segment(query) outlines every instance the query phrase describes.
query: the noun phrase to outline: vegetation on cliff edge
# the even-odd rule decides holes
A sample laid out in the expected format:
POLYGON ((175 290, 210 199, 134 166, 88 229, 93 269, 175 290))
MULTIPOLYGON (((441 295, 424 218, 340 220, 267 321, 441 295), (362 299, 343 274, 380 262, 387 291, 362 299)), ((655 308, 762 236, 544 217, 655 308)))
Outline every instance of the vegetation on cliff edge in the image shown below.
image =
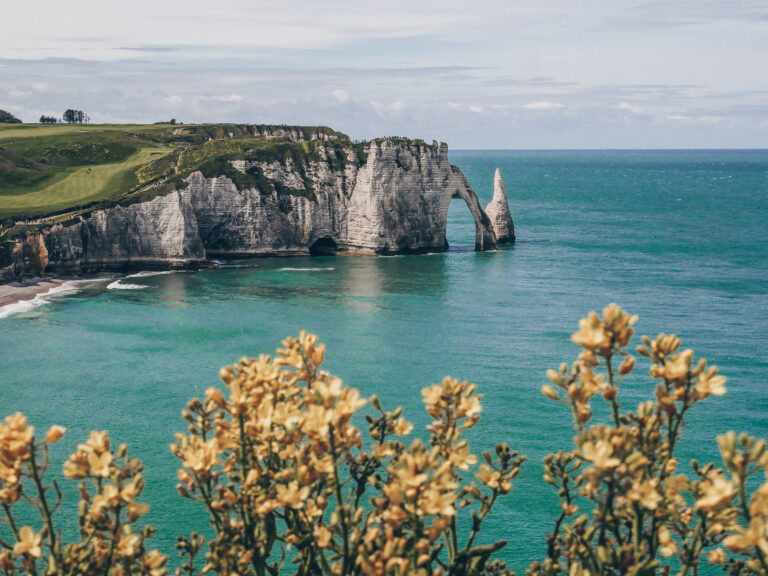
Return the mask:
POLYGON ((235 160, 292 163, 302 173, 309 162, 326 154, 334 166, 342 168, 347 160, 347 151, 352 149, 359 163, 365 160, 365 143, 352 143, 347 136, 329 128, 226 124, 204 125, 61 125, 20 124, 0 126, 0 235, 7 235, 17 221, 23 221, 29 226, 38 225, 41 219, 66 222, 77 216, 118 203, 127 204, 147 200, 183 187, 182 180, 198 169, 208 176, 227 176, 241 189, 254 186, 268 193, 313 197, 313 191, 290 188, 268 178, 259 170, 240 172, 229 163, 235 160))

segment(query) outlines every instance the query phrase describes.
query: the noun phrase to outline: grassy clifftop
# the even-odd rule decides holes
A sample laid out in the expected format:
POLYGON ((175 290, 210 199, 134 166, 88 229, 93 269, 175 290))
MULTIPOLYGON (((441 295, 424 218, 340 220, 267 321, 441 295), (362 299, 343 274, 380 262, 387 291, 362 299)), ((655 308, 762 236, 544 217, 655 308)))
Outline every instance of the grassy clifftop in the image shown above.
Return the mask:
POLYGON ((228 175, 240 186, 259 184, 270 186, 258 172, 240 173, 231 167, 228 160, 284 160, 290 157, 300 165, 318 155, 320 145, 341 149, 352 145, 348 137, 329 128, 225 124, 205 125, 54 125, 14 124, 0 127, 0 237, 19 219, 34 224, 44 220, 66 220, 79 213, 115 204, 141 201, 183 186, 183 179, 198 169, 207 176, 228 175))

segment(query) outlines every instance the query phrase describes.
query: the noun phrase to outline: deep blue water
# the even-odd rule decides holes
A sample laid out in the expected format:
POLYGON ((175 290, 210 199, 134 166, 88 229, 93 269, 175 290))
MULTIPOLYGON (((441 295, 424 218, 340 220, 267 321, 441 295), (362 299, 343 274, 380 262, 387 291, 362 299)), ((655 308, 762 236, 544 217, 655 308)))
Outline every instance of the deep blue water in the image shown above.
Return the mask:
MULTIPOLYGON (((484 205, 491 197, 494 168, 502 168, 517 232, 517 245, 491 253, 473 253, 474 226, 466 206, 454 200, 449 211, 449 253, 402 257, 335 257, 255 260, 219 270, 135 278, 123 281, 147 286, 140 290, 107 290, 105 281, 31 311, 0 320, 0 393, 3 415, 22 410, 41 431, 54 422, 68 427, 67 435, 53 454, 57 467, 91 429, 109 429, 116 443, 127 442, 147 466, 147 499, 153 506, 146 520, 159 528, 158 545, 171 554, 174 537, 200 527, 206 517, 174 493, 176 462, 167 450, 175 432, 185 430, 179 413, 187 400, 218 383, 218 368, 241 357, 274 350, 283 337, 307 328, 328 344, 327 367, 367 395, 376 392, 387 406, 402 404, 418 430, 428 423, 421 407, 420 389, 448 374, 477 383, 484 396, 484 416, 470 438, 478 451, 502 440, 529 457, 512 493, 490 518, 488 537, 510 540, 502 555, 518 573, 545 553, 544 535, 557 511, 554 495, 540 480, 543 455, 569 446, 573 435, 567 412, 539 395, 545 369, 574 359, 578 351, 568 340, 580 317, 613 301, 639 316, 638 331, 654 336, 661 331, 674 332, 728 376, 728 395, 702 403, 691 416, 681 447, 683 459, 716 457, 715 435, 731 428, 768 437, 768 151, 456 151, 450 157, 465 172, 484 205)), ((629 407, 653 393, 644 363, 622 391, 629 407)))

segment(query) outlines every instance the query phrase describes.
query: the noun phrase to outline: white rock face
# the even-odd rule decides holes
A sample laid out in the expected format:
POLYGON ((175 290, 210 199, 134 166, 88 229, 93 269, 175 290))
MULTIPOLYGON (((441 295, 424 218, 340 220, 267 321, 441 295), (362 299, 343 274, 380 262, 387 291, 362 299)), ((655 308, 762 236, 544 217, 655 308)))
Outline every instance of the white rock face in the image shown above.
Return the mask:
POLYGON ((515 241, 514 224, 511 215, 508 203, 505 186, 499 169, 497 168, 495 172, 494 181, 494 192, 493 197, 485 209, 487 215, 491 222, 498 243, 511 243, 515 241))
MULTIPOLYGON (((205 178, 199 171, 187 177, 187 187, 143 203, 114 207, 94 213, 82 221, 66 227, 56 225, 43 233, 50 271, 85 271, 112 270, 130 267, 187 267, 201 265, 207 258, 330 253, 340 251, 378 253, 412 253, 447 250, 446 231, 448 205, 453 197, 466 201, 476 223, 475 250, 495 249, 497 241, 496 220, 486 215, 463 173, 448 162, 446 144, 427 144, 381 138, 370 143, 364 164, 354 147, 320 146, 320 156, 297 167, 294 160, 263 162, 236 161, 231 165, 243 172, 256 167, 270 183, 241 191, 228 177, 205 178)), ((497 229, 506 233, 504 242, 515 239, 505 195, 502 199, 509 227, 497 229)), ((498 205, 496 194, 489 207, 498 205)))

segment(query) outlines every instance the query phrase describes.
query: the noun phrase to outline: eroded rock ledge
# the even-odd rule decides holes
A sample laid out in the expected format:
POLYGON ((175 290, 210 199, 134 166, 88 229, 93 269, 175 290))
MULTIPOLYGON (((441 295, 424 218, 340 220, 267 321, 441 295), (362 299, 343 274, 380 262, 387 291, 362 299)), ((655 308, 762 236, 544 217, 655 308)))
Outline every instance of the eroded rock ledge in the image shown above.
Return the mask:
POLYGON ((382 254, 413 253, 447 250, 446 231, 448 206, 453 197, 465 200, 476 222, 475 250, 495 249, 498 243, 514 241, 514 227, 498 170, 493 200, 484 211, 462 171, 448 162, 447 145, 384 138, 372 141, 362 157, 355 148, 320 147, 320 155, 299 165, 291 158, 280 161, 233 161, 231 165, 242 173, 255 168, 270 184, 241 189, 227 176, 205 178, 199 171, 186 178, 186 187, 144 202, 100 210, 72 224, 53 226, 25 239, 14 253, 14 262, 0 271, 0 280, 31 272, 80 273, 142 268, 186 268, 204 265, 209 258, 279 255, 301 255, 346 252, 382 254))

